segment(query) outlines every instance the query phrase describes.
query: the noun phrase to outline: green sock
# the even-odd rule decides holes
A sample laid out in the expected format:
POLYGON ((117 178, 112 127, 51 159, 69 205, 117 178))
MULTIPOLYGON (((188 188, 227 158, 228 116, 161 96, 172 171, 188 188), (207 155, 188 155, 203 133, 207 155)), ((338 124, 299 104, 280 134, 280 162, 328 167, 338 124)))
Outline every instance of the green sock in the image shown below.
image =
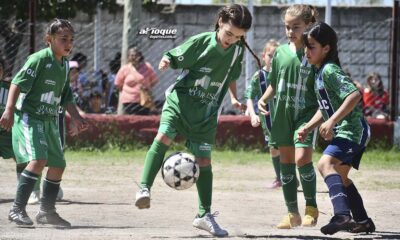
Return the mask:
POLYGON ((42 175, 41 173, 38 177, 38 180, 37 180, 33 189, 33 191, 39 191, 40 193, 41 183, 41 179, 42 175))
POLYGON ((280 180, 280 156, 278 155, 279 156, 272 157, 272 161, 273 165, 276 175, 276 179, 279 180, 280 180))
POLYGON ((303 192, 306 202, 306 206, 310 206, 317 207, 316 198, 316 176, 312 161, 310 163, 298 168, 298 172, 299 170, 301 184, 303 188, 303 192))
POLYGON ((154 140, 151 146, 146 155, 144 167, 141 178, 141 187, 146 187, 150 188, 153 184, 155 178, 162 165, 166 151, 167 151, 169 146, 168 146, 161 142, 157 140, 154 140))
POLYGON ((40 210, 45 212, 47 211, 54 210, 55 208, 55 204, 60 185, 61 180, 50 180, 46 178, 43 182, 43 196, 40 203, 40 210))
POLYGON ((21 174, 18 186, 17 188, 16 197, 14 201, 14 207, 17 207, 21 209, 25 209, 28 200, 30 195, 31 194, 36 181, 37 181, 38 175, 34 173, 24 170, 21 174))
POLYGON ((285 202, 287 206, 289 212, 294 213, 298 213, 297 192, 296 171, 296 164, 292 163, 288 164, 285 164, 281 163, 281 176, 282 186, 285 202))
POLYGON ((213 176, 212 169, 211 165, 203 167, 200 167, 200 174, 196 184, 198 192, 198 199, 199 209, 198 213, 199 217, 203 217, 206 213, 210 212, 211 205, 212 201, 212 192, 213 176))

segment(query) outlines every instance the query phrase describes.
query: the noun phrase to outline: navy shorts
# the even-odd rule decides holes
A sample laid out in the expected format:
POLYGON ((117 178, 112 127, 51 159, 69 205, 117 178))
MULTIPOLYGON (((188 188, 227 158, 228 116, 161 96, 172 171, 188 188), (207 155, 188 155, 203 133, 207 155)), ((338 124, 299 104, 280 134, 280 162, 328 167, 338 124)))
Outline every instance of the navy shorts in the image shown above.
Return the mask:
POLYGON ((353 168, 358 169, 360 164, 361 158, 365 149, 365 147, 347 139, 341 138, 334 138, 324 151, 323 154, 331 156, 338 159, 344 163, 342 164, 347 164, 353 166, 353 168))

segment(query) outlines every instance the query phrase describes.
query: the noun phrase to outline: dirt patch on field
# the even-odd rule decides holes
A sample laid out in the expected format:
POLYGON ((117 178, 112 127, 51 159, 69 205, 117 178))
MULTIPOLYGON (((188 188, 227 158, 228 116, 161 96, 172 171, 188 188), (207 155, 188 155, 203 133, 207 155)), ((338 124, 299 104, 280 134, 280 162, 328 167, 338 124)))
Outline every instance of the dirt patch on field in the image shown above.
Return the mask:
MULTIPOLYGON (((16 186, 15 165, 11 160, 0 159, 0 240, 20 239, 39 240, 88 239, 93 240, 108 239, 181 239, 212 238, 209 234, 191 226, 197 207, 197 195, 194 187, 184 191, 175 191, 166 186, 158 175, 152 190, 151 208, 147 210, 137 210, 133 204, 137 187, 135 180, 138 181, 142 165, 137 163, 123 164, 116 163, 105 165, 69 163, 62 185, 64 192, 64 200, 58 203, 57 208, 60 215, 72 223, 72 229, 65 230, 46 227, 35 224, 33 228, 18 228, 7 220, 7 215, 15 195, 16 186)), ((229 231, 229 238, 238 239, 337 239, 400 239, 399 221, 400 217, 400 175, 397 171, 363 170, 354 174, 353 178, 364 199, 369 215, 376 222, 377 232, 371 235, 356 235, 348 233, 339 233, 331 237, 322 235, 318 229, 331 219, 332 209, 326 188, 320 176, 318 176, 318 200, 320 216, 317 226, 312 228, 296 228, 292 230, 278 230, 274 227, 280 220, 285 212, 281 190, 269 190, 265 188, 273 178, 273 171, 270 163, 249 165, 223 165, 216 162, 213 166, 214 178, 213 211, 218 211, 217 222, 229 231)), ((33 220, 39 205, 28 205, 27 211, 33 220)), ((305 209, 303 194, 299 190, 298 195, 301 212, 305 209)))

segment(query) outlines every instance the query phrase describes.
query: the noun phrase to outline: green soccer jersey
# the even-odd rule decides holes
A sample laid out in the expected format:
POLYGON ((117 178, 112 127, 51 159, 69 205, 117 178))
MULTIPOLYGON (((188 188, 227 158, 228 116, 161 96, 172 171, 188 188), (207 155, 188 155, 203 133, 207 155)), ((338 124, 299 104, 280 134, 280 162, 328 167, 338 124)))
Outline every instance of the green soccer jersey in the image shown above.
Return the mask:
POLYGON ((64 106, 69 103, 73 102, 72 93, 69 86, 69 78, 68 74, 69 70, 67 59, 63 57, 61 63, 56 59, 51 49, 50 48, 46 48, 35 53, 29 56, 27 61, 20 71, 16 75, 11 82, 20 87, 21 92, 17 101, 16 108, 18 111, 25 112, 38 119, 45 120, 55 119, 54 117, 58 116, 58 109, 60 105, 64 106))
MULTIPOLYGON (((324 120, 328 120, 343 103, 347 96, 356 91, 358 91, 357 87, 353 84, 349 78, 337 64, 329 63, 324 65, 316 75, 315 78, 315 91, 324 120)), ((367 134, 366 131, 370 130, 365 120, 361 109, 358 104, 348 115, 339 122, 337 124, 334 129, 335 137, 344 138, 359 144, 362 143, 367 134)))
POLYGON ((314 83, 313 77, 314 73, 313 69, 304 56, 304 51, 302 50, 295 53, 289 48, 289 44, 285 44, 278 47, 275 52, 271 65, 271 70, 268 76, 270 82, 275 91, 276 100, 275 111, 272 122, 273 127, 271 131, 271 142, 279 146, 290 146, 294 145, 295 131, 301 124, 310 120, 318 107, 313 85, 314 83))
POLYGON ((175 84, 167 91, 168 93, 161 117, 161 123, 172 124, 180 134, 193 141, 200 142, 213 143, 214 141, 217 124, 218 110, 228 89, 231 82, 236 81, 239 77, 241 72, 244 47, 241 42, 231 45, 228 49, 223 49, 218 43, 216 37, 216 32, 205 32, 192 37, 181 45, 165 53, 165 55, 170 61, 170 67, 176 69, 183 69, 175 84))
POLYGON ((11 83, 7 82, 0 80, 0 117, 4 112, 6 105, 8 97, 8 95, 10 84, 11 83))
MULTIPOLYGON (((256 71, 252 77, 247 88, 245 93, 245 97, 246 99, 250 99, 256 101, 258 101, 264 93, 269 85, 270 85, 268 78, 268 72, 267 72, 264 67, 261 71, 256 71)), ((263 132, 265 136, 270 136, 270 132, 272 127, 272 119, 274 114, 275 102, 276 101, 272 100, 266 106, 267 111, 271 112, 268 116, 264 116, 259 114, 261 123, 262 124, 263 132)), ((258 110, 256 106, 255 105, 255 109, 258 114, 258 110)))

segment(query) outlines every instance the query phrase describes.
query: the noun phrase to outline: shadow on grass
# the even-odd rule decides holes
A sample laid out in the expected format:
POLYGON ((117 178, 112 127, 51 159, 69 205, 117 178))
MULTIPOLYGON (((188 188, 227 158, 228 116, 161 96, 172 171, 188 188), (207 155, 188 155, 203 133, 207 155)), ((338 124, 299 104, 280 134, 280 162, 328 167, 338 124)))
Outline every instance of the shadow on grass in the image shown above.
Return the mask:
POLYGON ((11 203, 15 200, 13 199, 0 199, 0 204, 11 203))

